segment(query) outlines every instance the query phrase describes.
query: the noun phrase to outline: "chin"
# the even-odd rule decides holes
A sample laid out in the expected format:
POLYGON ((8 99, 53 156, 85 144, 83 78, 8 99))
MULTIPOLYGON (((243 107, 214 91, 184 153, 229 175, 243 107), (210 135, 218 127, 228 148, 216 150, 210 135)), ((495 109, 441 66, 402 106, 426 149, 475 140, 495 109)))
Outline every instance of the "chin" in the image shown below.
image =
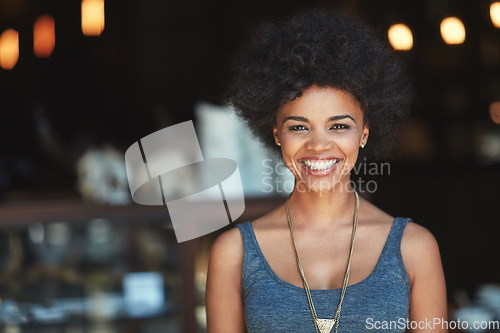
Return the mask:
POLYGON ((324 177, 324 179, 316 179, 314 180, 309 178, 308 180, 301 180, 297 191, 302 192, 329 193, 344 189, 342 182, 334 177, 324 177))

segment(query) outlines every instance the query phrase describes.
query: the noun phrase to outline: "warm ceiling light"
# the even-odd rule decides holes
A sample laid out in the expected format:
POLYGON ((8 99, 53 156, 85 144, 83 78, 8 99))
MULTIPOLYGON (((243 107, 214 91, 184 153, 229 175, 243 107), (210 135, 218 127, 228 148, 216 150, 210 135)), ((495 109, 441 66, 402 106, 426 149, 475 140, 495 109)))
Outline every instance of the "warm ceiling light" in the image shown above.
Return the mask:
POLYGON ((0 66, 4 69, 9 70, 13 68, 16 64, 18 60, 19 56, 19 36, 18 32, 12 29, 8 29, 0 35, 0 66))
POLYGON ((35 21, 33 29, 33 46, 34 54, 38 57, 42 58, 46 58, 50 56, 53 51, 55 44, 55 25, 54 20, 51 16, 47 15, 42 15, 35 21))
POLYGON ((448 44, 462 44, 465 40, 466 35, 464 26, 461 20, 456 17, 448 17, 441 22, 440 29, 443 40, 448 44))
POLYGON ((500 2, 495 2, 490 5, 490 14, 491 20, 495 27, 500 28, 500 2))
POLYGON ((500 101, 498 101, 490 104, 490 115, 492 119, 495 123, 500 125, 500 101))
POLYGON ((395 24, 390 27, 388 31, 388 35, 389 41, 392 47, 396 50, 400 50, 404 51, 411 50, 413 45, 413 38, 412 33, 409 27, 403 24, 395 24))
POLYGON ((84 35, 89 36, 99 36, 102 32, 104 28, 105 24, 104 0, 83 0, 81 4, 81 21, 82 31, 84 35))

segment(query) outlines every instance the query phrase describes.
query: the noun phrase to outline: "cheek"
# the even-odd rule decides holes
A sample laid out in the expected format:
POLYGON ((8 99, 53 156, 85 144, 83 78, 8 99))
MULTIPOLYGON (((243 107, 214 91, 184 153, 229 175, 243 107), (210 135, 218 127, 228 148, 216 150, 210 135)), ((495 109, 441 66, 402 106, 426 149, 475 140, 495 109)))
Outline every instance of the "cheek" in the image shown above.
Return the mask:
POLYGON ((348 155, 352 154, 353 152, 357 152, 359 147, 359 143, 358 136, 354 134, 351 135, 339 136, 336 140, 337 145, 343 150, 344 150, 345 154, 348 155))
POLYGON ((285 136, 287 135, 281 137, 281 150, 283 161, 288 169, 294 174, 297 173, 293 170, 298 168, 297 161, 296 162, 297 153, 302 149, 304 144, 304 140, 299 138, 295 136, 285 136))
POLYGON ((286 163, 288 160, 292 160, 294 156, 297 152, 300 149, 301 145, 300 141, 295 138, 282 137, 281 144, 281 149, 283 158, 286 163))
POLYGON ((336 148, 341 151, 344 155, 348 157, 354 153, 357 153, 359 149, 360 135, 359 131, 348 131, 350 132, 335 133, 331 134, 331 141, 336 148))
POLYGON ((360 150, 359 144, 360 136, 356 135, 351 135, 353 136, 345 137, 341 145, 339 140, 339 147, 342 149, 346 159, 345 167, 347 172, 351 171, 355 164, 358 158, 359 154, 359 148, 360 150))

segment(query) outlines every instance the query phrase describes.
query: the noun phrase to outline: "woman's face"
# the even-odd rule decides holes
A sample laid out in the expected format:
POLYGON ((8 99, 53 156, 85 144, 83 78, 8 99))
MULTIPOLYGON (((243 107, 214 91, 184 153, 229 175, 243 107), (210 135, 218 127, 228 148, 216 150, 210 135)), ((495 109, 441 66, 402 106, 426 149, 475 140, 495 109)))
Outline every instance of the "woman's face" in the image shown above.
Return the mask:
POLYGON ((324 87, 312 86, 303 92, 302 96, 284 105, 277 113, 275 126, 273 132, 276 142, 281 144, 281 149, 284 161, 293 174, 299 186, 298 190, 319 192, 330 191, 340 184, 344 186, 349 179, 349 173, 356 162, 361 144, 366 144, 369 132, 368 126, 363 123, 363 113, 357 101, 350 93, 330 87, 324 87))

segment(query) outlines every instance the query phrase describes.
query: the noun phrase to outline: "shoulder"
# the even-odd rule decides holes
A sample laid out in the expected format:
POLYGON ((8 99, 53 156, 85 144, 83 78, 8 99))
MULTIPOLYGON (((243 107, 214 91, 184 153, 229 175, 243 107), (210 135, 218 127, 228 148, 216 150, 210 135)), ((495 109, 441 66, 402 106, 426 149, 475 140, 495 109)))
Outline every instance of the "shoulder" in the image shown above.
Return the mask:
POLYGON ((430 231, 424 227, 414 222, 410 221, 407 225, 403 234, 402 243, 402 249, 412 253, 418 254, 418 256, 427 252, 431 252, 438 249, 438 245, 436 239, 430 231))
POLYGON ((210 253, 206 289, 206 302, 207 328, 208 332, 244 332, 244 321, 243 306, 241 288, 241 283, 243 255, 243 242, 238 228, 234 227, 220 235, 213 243, 210 253))
POLYGON ((447 309, 446 284, 437 241, 430 231, 418 224, 411 222, 407 226, 403 235, 401 247, 401 251, 411 287, 410 306, 409 319, 414 322, 431 321, 438 318, 447 320, 447 309))
POLYGON ((217 238, 212 245, 210 252, 210 262, 220 262, 228 264, 230 263, 237 264, 242 262, 244 250, 243 249, 243 240, 239 228, 236 226, 226 231, 219 236, 217 238))
POLYGON ((222 290, 229 288, 238 293, 242 274, 244 250, 243 249, 243 241, 240 232, 237 227, 235 227, 221 234, 213 243, 210 252, 208 266, 207 291, 222 290))
POLYGON ((429 273, 434 270, 441 268, 441 262, 438 244, 432 233, 424 227, 414 222, 409 222, 404 231, 401 243, 401 251, 404 263, 409 277, 412 284, 418 276, 429 273))

